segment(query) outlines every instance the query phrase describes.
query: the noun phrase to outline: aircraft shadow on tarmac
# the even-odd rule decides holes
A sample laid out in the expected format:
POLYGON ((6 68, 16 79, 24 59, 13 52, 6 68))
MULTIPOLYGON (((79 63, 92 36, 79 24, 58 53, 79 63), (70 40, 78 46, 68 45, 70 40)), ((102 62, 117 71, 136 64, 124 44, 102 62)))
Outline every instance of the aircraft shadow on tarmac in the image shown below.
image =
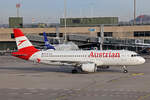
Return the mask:
MULTIPOLYGON (((68 66, 70 67, 66 66, 67 67, 62 66, 64 67, 58 66, 60 67, 56 66, 58 67, 25 67, 27 68, 23 67, 18 68, 20 67, 0 67, 0 71, 7 70, 11 71, 9 70, 17 71, 22 71, 26 73, 30 73, 43 72, 54 72, 67 73, 71 73, 71 72, 73 68, 73 67, 68 66)), ((121 70, 117 69, 119 70, 115 69, 98 69, 96 73, 106 72, 115 73, 122 73, 121 70)))

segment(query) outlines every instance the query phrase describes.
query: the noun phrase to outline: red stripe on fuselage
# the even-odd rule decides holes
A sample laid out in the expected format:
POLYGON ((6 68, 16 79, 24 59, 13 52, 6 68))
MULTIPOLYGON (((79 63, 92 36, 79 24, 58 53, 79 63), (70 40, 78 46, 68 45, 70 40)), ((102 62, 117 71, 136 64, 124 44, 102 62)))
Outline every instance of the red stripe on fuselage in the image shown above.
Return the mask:
MULTIPOLYGON (((29 60, 30 57, 35 53, 39 51, 38 49, 37 49, 33 46, 28 46, 30 47, 26 47, 21 49, 20 48, 18 52, 22 52, 21 53, 26 55, 14 55, 12 56, 18 57, 22 59, 29 60)), ((13 53, 12 52, 12 54, 13 54, 13 53)))

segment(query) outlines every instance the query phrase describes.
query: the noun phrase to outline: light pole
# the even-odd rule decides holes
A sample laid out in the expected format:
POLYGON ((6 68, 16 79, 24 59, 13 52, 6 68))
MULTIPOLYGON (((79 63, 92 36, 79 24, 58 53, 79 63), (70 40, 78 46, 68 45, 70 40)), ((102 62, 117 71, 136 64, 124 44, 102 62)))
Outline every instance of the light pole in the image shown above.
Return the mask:
POLYGON ((91 16, 92 19, 93 15, 93 5, 91 3, 90 9, 91 13, 90 17, 91 16))
POLYGON ((91 2, 90 5, 90 16, 93 17, 94 5, 95 4, 91 2))
POLYGON ((100 46, 100 50, 103 50, 103 46, 104 38, 104 25, 101 25, 100 28, 100 36, 99 40, 100 46))
POLYGON ((65 40, 65 44, 67 41, 67 33, 66 35, 67 31, 66 33, 67 22, 66 18, 67 14, 66 7, 66 0, 64 0, 64 15, 65 27, 64 34, 65 32, 64 36, 65 40))
POLYGON ((16 3, 17 13, 17 17, 19 17, 19 13, 20 3, 18 3, 17 5, 16 3))
POLYGON ((82 8, 80 8, 80 17, 82 17, 82 8))
POLYGON ((134 25, 136 25, 136 0, 134 0, 134 25))

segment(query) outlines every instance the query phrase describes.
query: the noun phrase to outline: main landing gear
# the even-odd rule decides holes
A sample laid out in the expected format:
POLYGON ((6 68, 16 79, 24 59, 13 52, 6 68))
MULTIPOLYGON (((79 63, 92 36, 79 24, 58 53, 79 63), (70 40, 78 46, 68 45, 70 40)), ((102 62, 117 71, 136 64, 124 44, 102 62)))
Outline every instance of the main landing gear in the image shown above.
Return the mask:
POLYGON ((81 67, 76 65, 76 67, 74 67, 73 71, 72 69, 72 74, 81 73, 82 71, 81 67))
POLYGON ((100 69, 105 69, 103 70, 108 69, 111 67, 109 66, 101 66, 100 69))
POLYGON ((73 74, 78 73, 78 70, 77 69, 73 69, 72 72, 73 74))
POLYGON ((81 67, 81 65, 76 65, 72 71, 72 74, 77 74, 78 73, 83 74, 87 74, 88 72, 83 71, 81 67))
POLYGON ((128 73, 127 67, 125 66, 122 67, 124 73, 128 73))

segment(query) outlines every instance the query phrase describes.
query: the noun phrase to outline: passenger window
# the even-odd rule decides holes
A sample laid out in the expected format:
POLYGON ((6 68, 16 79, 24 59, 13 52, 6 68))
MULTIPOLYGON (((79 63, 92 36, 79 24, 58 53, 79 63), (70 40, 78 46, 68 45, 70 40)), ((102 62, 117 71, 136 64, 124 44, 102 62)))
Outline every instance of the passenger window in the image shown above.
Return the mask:
POLYGON ((135 54, 131 55, 131 57, 136 57, 141 55, 138 54, 135 54))

